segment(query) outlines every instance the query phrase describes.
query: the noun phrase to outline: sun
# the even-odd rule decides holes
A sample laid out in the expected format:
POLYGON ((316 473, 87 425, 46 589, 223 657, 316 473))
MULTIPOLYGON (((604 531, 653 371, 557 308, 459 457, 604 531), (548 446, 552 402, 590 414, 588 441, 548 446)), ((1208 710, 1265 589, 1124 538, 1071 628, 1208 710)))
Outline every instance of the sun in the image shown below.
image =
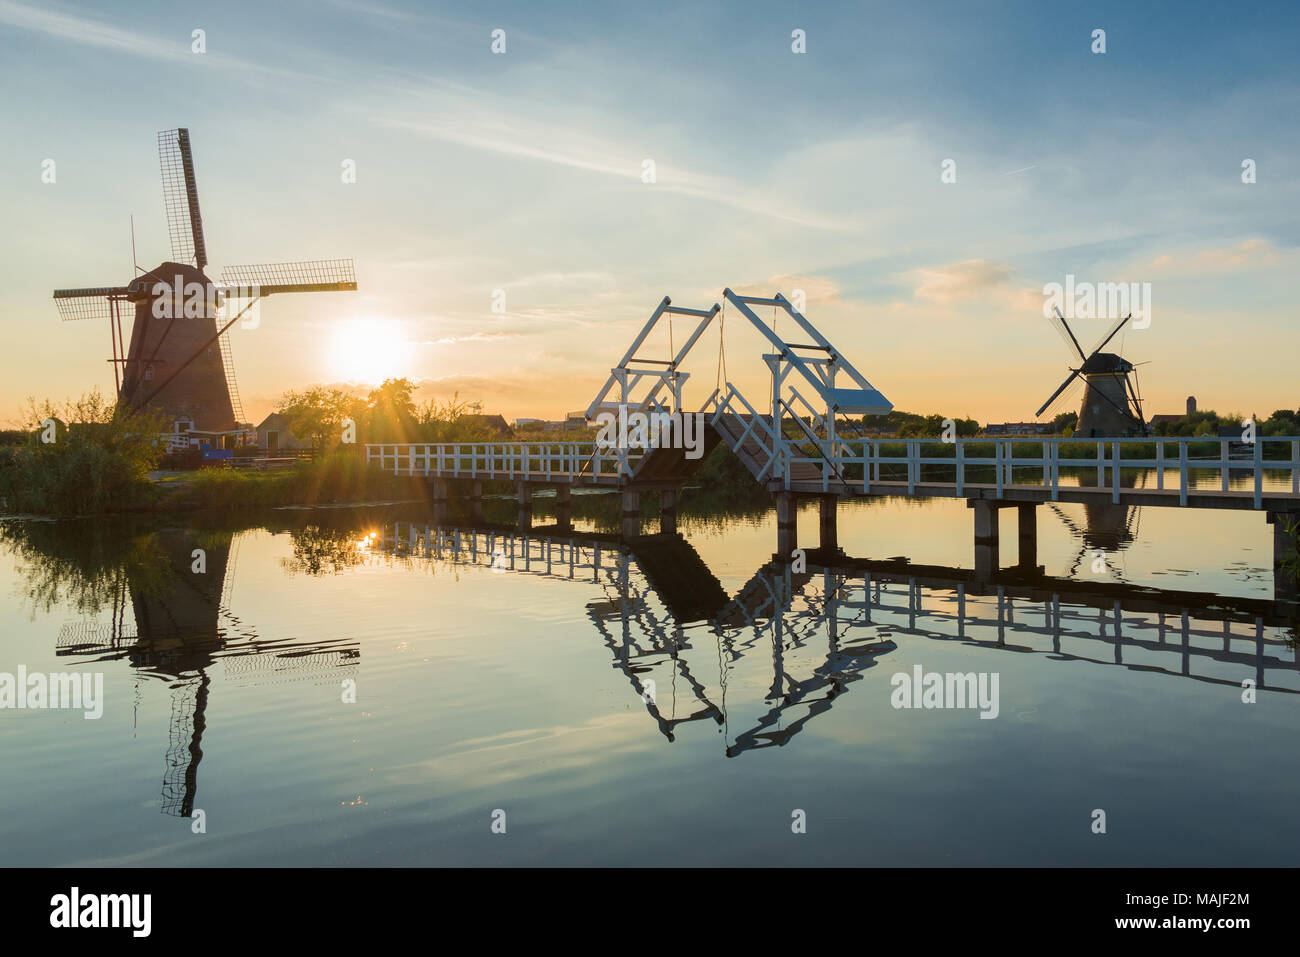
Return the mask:
POLYGON ((406 345, 399 321, 371 318, 359 318, 345 321, 336 327, 329 344, 329 365, 331 378, 374 385, 378 385, 388 378, 399 377, 404 374, 407 354, 406 345))

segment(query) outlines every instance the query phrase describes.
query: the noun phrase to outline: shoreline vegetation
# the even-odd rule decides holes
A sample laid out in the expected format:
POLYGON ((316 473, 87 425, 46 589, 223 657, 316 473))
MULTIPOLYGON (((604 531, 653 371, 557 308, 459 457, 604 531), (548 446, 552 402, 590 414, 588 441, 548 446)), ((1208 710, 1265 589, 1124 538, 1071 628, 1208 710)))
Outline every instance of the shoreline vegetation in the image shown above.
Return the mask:
MULTIPOLYGON (((0 432, 0 513, 66 517, 138 512, 242 510, 272 507, 337 505, 429 500, 428 482, 421 477, 397 477, 364 460, 364 443, 427 443, 517 441, 592 441, 594 430, 502 436, 491 432, 457 397, 415 405, 411 381, 392 378, 363 398, 323 387, 285 394, 279 406, 295 434, 310 438, 312 455, 276 472, 208 466, 157 476, 166 456, 156 437, 167 430, 156 414, 129 412, 97 391, 63 404, 29 400, 23 412, 24 428, 0 432), (339 444, 343 421, 351 419, 356 425, 356 444, 339 444)), ((720 444, 700 466, 687 498, 704 500, 714 508, 767 508, 767 495, 729 448, 720 444)), ((847 422, 847 427, 885 439, 880 451, 885 457, 906 455, 906 439, 921 440, 923 456, 955 459, 955 446, 942 440, 945 418, 897 411, 847 422)), ((1219 428, 1241 425, 1242 416, 1220 416, 1208 410, 1189 415, 1183 423, 1160 423, 1168 438, 1186 435, 1206 440, 1190 443, 1189 458, 1217 459, 1220 453, 1219 428)), ((1010 443, 1013 457, 1033 457, 1042 446, 1036 438, 979 437, 980 424, 972 419, 953 419, 956 435, 977 440, 966 445, 967 457, 993 457, 997 442, 1010 443)), ((1258 436, 1300 435, 1300 414, 1280 409, 1255 425, 1258 436)), ((1154 459, 1161 435, 1121 446, 1122 458, 1154 459)), ((1061 447, 1062 460, 1095 456, 1092 442, 1061 447)), ((1071 412, 1052 420, 1053 434, 1069 436, 1075 417, 1071 412)), ((1288 458, 1290 449, 1279 443, 1264 446, 1265 460, 1288 458)), ((905 477, 905 466, 882 465, 881 480, 905 477)), ((924 465, 923 478, 940 481, 947 465, 924 465)), ((510 493, 512 482, 487 482, 484 493, 510 493)), ((797 441, 803 436, 797 423, 784 422, 785 435, 797 441)), ((848 437, 842 441, 854 454, 861 454, 862 438, 848 437)), ((843 478, 862 480, 862 465, 849 465, 843 478)), ((1165 447, 1169 467, 1178 467, 1177 445, 1165 447)), ((804 454, 818 455, 812 443, 803 443, 804 454)), ((970 481, 978 481, 979 467, 969 467, 970 481)))

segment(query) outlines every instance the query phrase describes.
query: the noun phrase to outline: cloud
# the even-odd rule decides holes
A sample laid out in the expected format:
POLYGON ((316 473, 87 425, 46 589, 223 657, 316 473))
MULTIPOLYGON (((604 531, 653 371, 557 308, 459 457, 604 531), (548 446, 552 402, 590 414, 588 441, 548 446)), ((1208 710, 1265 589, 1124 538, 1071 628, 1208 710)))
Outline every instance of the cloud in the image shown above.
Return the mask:
POLYGON ((442 345, 519 338, 524 333, 505 331, 495 331, 491 332, 477 332, 470 335, 445 337, 434 340, 427 340, 414 344, 427 345, 442 345))
POLYGON ((507 282, 504 287, 511 289, 522 287, 578 287, 587 291, 596 286, 611 288, 617 287, 618 281, 614 275, 606 272, 590 271, 575 271, 571 272, 550 271, 530 274, 507 282))
POLYGON ((988 290, 1008 284, 1014 271, 1011 267, 983 260, 974 259, 944 267, 912 270, 909 274, 919 282, 914 292, 916 297, 939 303, 946 303, 975 297, 988 290))
POLYGON ((633 188, 687 196, 734 208, 741 211, 810 228, 844 232, 860 226, 847 219, 821 214, 804 202, 778 197, 768 185, 751 187, 726 177, 702 173, 671 163, 668 147, 658 156, 646 156, 621 143, 588 132, 580 126, 548 117, 546 103, 520 108, 517 99, 505 100, 458 84, 436 81, 424 88, 395 90, 394 95, 407 99, 416 95, 427 102, 427 107, 416 114, 389 112, 373 120, 381 127, 405 131, 444 142, 524 160, 566 167, 622 181, 633 188), (655 160, 655 183, 642 182, 643 160, 655 160))
POLYGON ((782 292, 788 298, 792 298, 794 290, 798 289, 803 291, 806 303, 810 305, 829 305, 840 301, 840 285, 826 276, 804 275, 779 275, 769 279, 768 284, 773 290, 782 292))
POLYGON ((1275 266, 1281 258, 1278 251, 1271 243, 1261 238, 1250 238, 1232 246, 1220 248, 1211 248, 1177 254, 1164 254, 1151 261, 1147 271, 1162 276, 1184 275, 1201 277, 1208 273, 1236 272, 1275 266))
POLYGON ((33 7, 7 0, 0 0, 0 23, 40 33, 61 40, 160 61, 193 63, 197 60, 226 69, 316 80, 326 78, 243 59, 216 52, 206 53, 200 56, 191 52, 189 45, 174 38, 164 39, 120 28, 104 22, 52 10, 33 7))

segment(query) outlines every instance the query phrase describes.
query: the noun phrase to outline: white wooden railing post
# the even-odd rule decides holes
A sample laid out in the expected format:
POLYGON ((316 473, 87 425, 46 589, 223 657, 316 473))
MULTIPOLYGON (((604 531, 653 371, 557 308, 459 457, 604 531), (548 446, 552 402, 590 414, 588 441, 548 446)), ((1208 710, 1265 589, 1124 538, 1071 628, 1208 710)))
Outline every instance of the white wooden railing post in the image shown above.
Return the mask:
POLYGON ((1052 461, 1051 470, 1051 496, 1053 501, 1059 500, 1060 476, 1060 450, 1061 444, 1059 440, 1053 439, 1051 442, 1051 457, 1052 461))
POLYGON ((1120 462, 1121 458, 1120 447, 1120 442, 1117 440, 1112 440, 1112 502, 1117 505, 1120 501, 1120 462))
POLYGON ((1180 492, 1180 506, 1186 506, 1188 499, 1188 482, 1189 478, 1187 465, 1188 439, 1180 438, 1179 443, 1180 492))
POLYGON ((1254 443, 1254 508, 1258 511, 1262 506, 1263 452, 1263 438, 1256 435, 1254 443))

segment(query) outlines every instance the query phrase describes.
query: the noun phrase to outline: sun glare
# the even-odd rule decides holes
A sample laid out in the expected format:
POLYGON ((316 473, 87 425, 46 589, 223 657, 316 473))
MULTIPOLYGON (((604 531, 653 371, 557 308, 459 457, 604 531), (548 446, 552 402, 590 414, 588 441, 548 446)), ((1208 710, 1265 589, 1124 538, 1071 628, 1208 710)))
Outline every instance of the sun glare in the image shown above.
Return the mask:
POLYGON ((335 329, 329 347, 330 377, 348 381, 377 385, 386 379, 403 375, 406 355, 400 324, 396 321, 367 318, 360 318, 344 322, 335 329))

